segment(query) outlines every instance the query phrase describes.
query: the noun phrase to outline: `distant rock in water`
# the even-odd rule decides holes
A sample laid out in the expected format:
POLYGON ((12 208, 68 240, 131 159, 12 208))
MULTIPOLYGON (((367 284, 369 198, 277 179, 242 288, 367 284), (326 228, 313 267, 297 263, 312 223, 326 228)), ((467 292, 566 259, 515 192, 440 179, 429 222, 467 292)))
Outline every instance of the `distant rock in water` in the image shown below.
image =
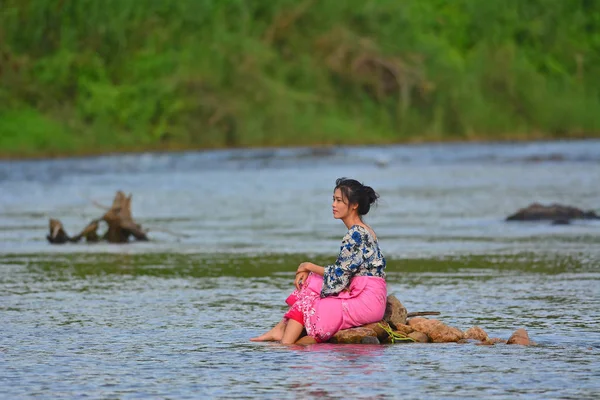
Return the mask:
POLYGON ((525 329, 521 328, 515 331, 508 340, 506 344, 514 344, 526 346, 532 345, 536 344, 530 340, 528 333, 525 329))
POLYGON ((506 218, 506 221, 553 221, 554 224, 568 224, 570 220, 577 219, 600 219, 600 217, 593 211, 584 211, 575 207, 557 204, 552 204, 547 206, 537 203, 531 203, 528 207, 520 209, 516 213, 511 215, 506 218))

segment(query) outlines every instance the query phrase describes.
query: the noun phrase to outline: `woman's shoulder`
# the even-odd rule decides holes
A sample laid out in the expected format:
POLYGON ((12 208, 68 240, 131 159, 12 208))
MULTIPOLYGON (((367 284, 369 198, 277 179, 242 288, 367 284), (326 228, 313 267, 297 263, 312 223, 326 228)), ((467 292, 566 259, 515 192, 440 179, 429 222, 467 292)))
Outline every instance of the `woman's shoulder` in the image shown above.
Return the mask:
POLYGON ((349 228, 348 233, 352 234, 352 233, 357 231, 361 233, 366 233, 369 231, 363 226, 358 224, 354 224, 356 225, 353 225, 349 228))
POLYGON ((371 235, 373 234, 369 231, 369 229, 361 225, 356 224, 350 227, 346 235, 346 237, 352 238, 353 240, 358 241, 362 241, 363 239, 368 240, 370 239, 374 241, 377 239, 371 235))

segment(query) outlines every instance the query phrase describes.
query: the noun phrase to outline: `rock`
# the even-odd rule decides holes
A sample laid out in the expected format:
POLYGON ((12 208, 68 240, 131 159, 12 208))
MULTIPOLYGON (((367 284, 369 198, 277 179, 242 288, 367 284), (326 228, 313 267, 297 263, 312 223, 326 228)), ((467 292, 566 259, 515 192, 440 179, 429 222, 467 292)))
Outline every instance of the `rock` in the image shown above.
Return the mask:
POLYGON ((528 207, 520 209, 514 214, 507 217, 505 221, 542 221, 540 220, 556 221, 560 224, 568 223, 569 220, 574 219, 600 219, 600 217, 594 211, 584 211, 574 207, 557 204, 553 204, 546 206, 539 203, 531 203, 528 207))
POLYGON ((381 325, 386 328, 392 329, 388 323, 384 321, 380 321, 380 322, 363 325, 362 328, 365 328, 373 330, 376 334, 376 336, 379 340, 380 341, 384 341, 388 336, 388 334, 385 329, 380 326, 381 325))
POLYGON ((372 337, 377 338, 377 333, 372 329, 361 327, 357 327, 339 331, 328 341, 334 343, 343 343, 348 344, 355 343, 353 344, 361 343, 363 339, 368 336, 372 337))
POLYGON ((410 336, 400 331, 395 330, 391 332, 393 333, 393 335, 389 335, 381 342, 386 343, 409 343, 412 341, 405 339, 410 336))
POLYGON ((362 338, 360 342, 362 344, 376 344, 376 345, 380 344, 380 342, 377 337, 367 336, 366 336, 362 338))
POLYGON ((494 343, 495 344, 502 343, 506 344, 507 342, 506 340, 499 338, 491 338, 486 341, 490 341, 494 343))
POLYGON ((486 332, 481 328, 477 326, 475 326, 471 328, 464 332, 464 338, 467 339, 473 339, 481 341, 486 341, 484 340, 490 339, 489 338, 486 332))
POLYGON ((408 321, 408 325, 412 328, 415 329, 416 326, 425 321, 430 321, 426 318, 422 317, 414 317, 408 321))
POLYGON ((526 330, 522 328, 520 328, 515 331, 508 340, 506 344, 514 344, 527 346, 532 344, 532 343, 529 338, 528 334, 526 330))
POLYGON ((439 343, 456 342, 464 338, 463 332, 456 328, 450 327, 437 320, 433 319, 430 320, 422 317, 416 317, 409 320, 409 325, 416 331, 424 333, 435 343, 439 343))
POLYGON ((413 332, 414 330, 411 326, 407 325, 399 324, 397 326, 396 324, 395 330, 406 335, 407 335, 413 332))
POLYGON ((407 310, 397 298, 393 295, 390 295, 387 297, 386 308, 384 315, 383 320, 390 324, 396 330, 398 325, 406 325, 407 310))
POLYGON ((313 337, 309 336, 303 336, 294 344, 299 345, 309 345, 316 344, 317 342, 313 337))
POLYGON ((476 345, 480 345, 491 346, 496 344, 497 343, 489 339, 486 339, 486 340, 476 343, 476 345))
POLYGON ((407 335, 409 337, 415 340, 416 342, 421 343, 428 343, 430 340, 430 338, 424 333, 416 331, 413 332, 407 335))

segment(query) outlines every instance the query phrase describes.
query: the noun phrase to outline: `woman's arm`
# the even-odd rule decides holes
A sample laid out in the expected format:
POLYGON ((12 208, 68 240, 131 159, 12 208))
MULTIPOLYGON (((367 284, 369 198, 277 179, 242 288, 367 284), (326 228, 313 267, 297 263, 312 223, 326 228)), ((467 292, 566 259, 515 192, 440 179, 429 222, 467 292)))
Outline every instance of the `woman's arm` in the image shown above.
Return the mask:
POLYGON ((297 273, 306 272, 312 272, 321 276, 325 275, 324 274, 324 267, 315 264, 310 262, 304 262, 299 265, 299 266, 297 270, 297 273))
POLYGON ((321 277, 324 273, 324 268, 313 263, 308 262, 304 262, 299 265, 297 270, 294 282, 296 288, 299 290, 303 284, 306 280, 310 272, 321 275, 321 277))

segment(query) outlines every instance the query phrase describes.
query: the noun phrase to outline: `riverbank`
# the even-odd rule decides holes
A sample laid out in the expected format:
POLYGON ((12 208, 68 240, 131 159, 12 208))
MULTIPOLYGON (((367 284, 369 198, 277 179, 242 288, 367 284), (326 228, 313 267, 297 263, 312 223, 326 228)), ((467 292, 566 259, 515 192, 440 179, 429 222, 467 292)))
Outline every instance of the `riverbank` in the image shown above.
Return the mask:
MULTIPOLYGON (((261 146, 227 147, 223 146, 215 147, 202 147, 192 146, 181 143, 172 143, 150 146, 137 146, 115 147, 109 146, 102 148, 92 145, 75 149, 69 148, 65 150, 42 150, 10 151, 0 145, 0 161, 21 160, 32 160, 91 157, 110 155, 120 155, 150 153, 167 153, 190 152, 222 150, 241 150, 245 149, 254 150, 263 149, 300 148, 327 149, 341 146, 348 147, 363 146, 365 143, 345 143, 341 142, 331 143, 306 143, 301 140, 284 146, 261 146)), ((567 141, 574 141, 600 138, 600 134, 596 135, 572 135, 568 137, 557 138, 540 133, 535 133, 530 135, 514 134, 508 134, 498 137, 474 137, 467 140, 454 140, 450 138, 429 141, 421 137, 409 138, 403 142, 380 141, 368 141, 369 146, 436 144, 481 143, 527 143, 542 142, 554 140, 567 141)))
POLYGON ((117 152, 294 146, 360 145, 424 142, 553 139, 600 137, 600 54, 598 39, 589 33, 600 31, 597 15, 600 6, 592 2, 571 3, 542 0, 497 2, 420 0, 380 3, 351 0, 332 6, 319 2, 278 0, 269 3, 172 1, 133 2, 84 0, 71 2, 7 0, 0 20, 0 155, 5 158, 92 155, 117 152))

